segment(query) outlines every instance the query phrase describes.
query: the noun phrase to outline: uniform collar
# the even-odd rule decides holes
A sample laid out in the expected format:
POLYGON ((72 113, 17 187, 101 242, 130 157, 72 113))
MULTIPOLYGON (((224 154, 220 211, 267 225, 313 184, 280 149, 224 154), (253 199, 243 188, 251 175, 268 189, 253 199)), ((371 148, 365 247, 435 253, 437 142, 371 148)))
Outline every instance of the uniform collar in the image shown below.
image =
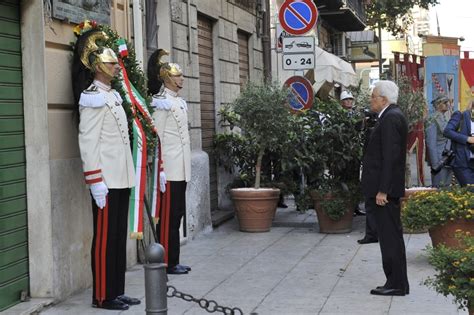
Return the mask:
POLYGON ((100 81, 96 80, 95 81, 94 79, 93 84, 99 88, 108 92, 113 88, 111 86, 104 83, 100 81))
POLYGON ((165 87, 165 89, 164 89, 166 93, 174 97, 178 97, 178 93, 171 90, 165 87))

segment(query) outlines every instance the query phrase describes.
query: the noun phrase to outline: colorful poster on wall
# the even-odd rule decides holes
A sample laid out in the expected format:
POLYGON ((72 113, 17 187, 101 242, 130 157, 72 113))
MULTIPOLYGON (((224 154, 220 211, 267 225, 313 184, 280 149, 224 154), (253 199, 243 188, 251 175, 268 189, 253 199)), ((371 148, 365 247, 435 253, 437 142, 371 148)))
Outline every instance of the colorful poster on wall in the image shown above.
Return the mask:
POLYGON ((458 110, 459 106, 459 56, 428 56, 425 60, 425 75, 426 73, 425 86, 426 96, 430 112, 435 112, 431 103, 433 99, 440 95, 444 95, 450 99, 450 111, 458 110))
POLYGON ((460 63, 461 67, 460 78, 460 110, 465 110, 470 104, 470 103, 474 101, 474 59, 461 59, 460 63))

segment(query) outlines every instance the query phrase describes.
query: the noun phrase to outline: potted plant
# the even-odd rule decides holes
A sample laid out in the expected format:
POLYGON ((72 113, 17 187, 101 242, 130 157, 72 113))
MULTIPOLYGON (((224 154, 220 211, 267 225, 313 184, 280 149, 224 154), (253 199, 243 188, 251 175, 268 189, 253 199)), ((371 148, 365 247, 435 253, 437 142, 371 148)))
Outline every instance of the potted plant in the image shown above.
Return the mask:
POLYGON ((459 229, 464 231, 468 231, 474 234, 474 193, 467 187, 454 186, 448 189, 441 189, 433 191, 423 191, 410 196, 406 202, 402 210, 402 220, 404 227, 415 230, 428 229, 434 247, 442 243, 448 246, 457 246, 458 242, 454 237, 455 231, 459 229))
POLYGON ((360 196, 359 179, 360 161, 362 153, 362 133, 358 126, 364 117, 360 111, 348 111, 342 108, 338 102, 329 100, 324 101, 316 99, 311 109, 297 116, 297 122, 292 125, 291 134, 299 135, 291 143, 298 143, 289 152, 290 156, 285 161, 294 163, 297 169, 301 170, 306 181, 307 190, 295 198, 300 208, 305 209, 308 205, 308 196, 311 199, 318 216, 318 221, 321 233, 342 233, 349 232, 352 228, 352 211, 360 196))
POLYGON ((354 198, 357 194, 353 192, 358 190, 353 184, 347 187, 345 183, 339 184, 335 184, 335 183, 324 188, 320 187, 316 189, 311 190, 310 193, 317 216, 320 233, 336 234, 343 233, 347 233, 352 230, 353 214, 353 210, 356 202, 354 198))
MULTIPOLYGON (((406 188, 404 197, 400 198, 401 216, 405 215, 404 214, 404 209, 406 201, 413 195, 422 192, 426 192, 433 191, 437 190, 437 188, 431 187, 413 187, 409 188, 406 188)), ((417 234, 429 232, 427 228, 418 229, 416 230, 406 227, 408 226, 403 226, 403 232, 407 234, 417 234)), ((402 222, 403 224, 403 219, 402 222)))
POLYGON ((447 247, 443 245, 436 247, 432 247, 428 249, 428 256, 430 263, 434 266, 436 273, 434 277, 430 277, 425 280, 424 284, 435 289, 439 293, 445 296, 451 295, 454 297, 454 301, 460 309, 468 309, 470 315, 474 315, 474 237, 471 233, 458 231, 456 235, 461 246, 457 248, 447 247))
POLYGON ((262 167, 270 163, 264 158, 273 152, 282 151, 290 124, 291 113, 288 104, 288 92, 286 88, 278 86, 275 82, 262 84, 249 83, 229 106, 225 106, 220 110, 221 124, 228 127, 227 131, 216 136, 214 140, 214 146, 219 165, 230 171, 236 170, 239 174, 238 181, 244 188, 232 188, 230 192, 235 208, 241 231, 254 232, 264 232, 270 229, 281 189, 273 188, 261 188, 262 183, 268 187, 272 179, 271 172, 262 178, 262 167), (249 187, 252 182, 254 187, 249 187))

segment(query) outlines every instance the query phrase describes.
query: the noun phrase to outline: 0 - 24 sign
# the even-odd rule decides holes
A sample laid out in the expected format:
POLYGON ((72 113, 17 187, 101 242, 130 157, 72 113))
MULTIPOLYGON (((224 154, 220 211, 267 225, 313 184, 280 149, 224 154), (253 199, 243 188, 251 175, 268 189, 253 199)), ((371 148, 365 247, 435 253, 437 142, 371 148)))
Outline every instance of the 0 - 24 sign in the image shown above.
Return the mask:
POLYGON ((314 62, 315 62, 314 57, 314 53, 307 53, 303 54, 293 54, 283 55, 283 69, 286 70, 298 70, 313 69, 315 65, 314 62))

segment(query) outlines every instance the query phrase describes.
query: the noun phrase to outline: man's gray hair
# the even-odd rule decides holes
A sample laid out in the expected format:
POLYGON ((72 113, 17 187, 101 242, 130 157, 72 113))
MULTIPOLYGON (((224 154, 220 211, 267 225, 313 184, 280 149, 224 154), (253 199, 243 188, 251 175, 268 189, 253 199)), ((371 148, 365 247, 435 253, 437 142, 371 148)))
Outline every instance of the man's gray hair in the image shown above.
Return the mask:
POLYGON ((396 104, 398 100, 399 89, 397 85, 392 81, 386 80, 381 80, 377 82, 376 82, 374 87, 378 92, 380 96, 386 97, 390 105, 391 104, 396 104))

